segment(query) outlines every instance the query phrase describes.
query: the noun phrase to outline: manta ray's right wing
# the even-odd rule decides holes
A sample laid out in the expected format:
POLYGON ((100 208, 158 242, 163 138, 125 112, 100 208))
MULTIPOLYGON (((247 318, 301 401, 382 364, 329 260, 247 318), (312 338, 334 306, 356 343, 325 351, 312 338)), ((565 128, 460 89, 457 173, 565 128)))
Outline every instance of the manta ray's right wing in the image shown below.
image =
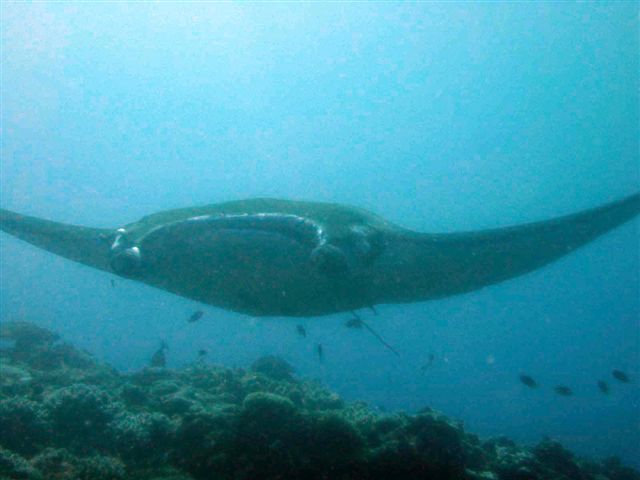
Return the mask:
POLYGON ((577 213, 549 220, 510 227, 462 233, 434 235, 400 231, 389 243, 393 250, 381 260, 380 273, 377 281, 379 296, 387 302, 409 302, 452 295, 473 290, 525 274, 566 255, 636 216, 640 213, 640 194, 636 193, 621 200, 577 213))

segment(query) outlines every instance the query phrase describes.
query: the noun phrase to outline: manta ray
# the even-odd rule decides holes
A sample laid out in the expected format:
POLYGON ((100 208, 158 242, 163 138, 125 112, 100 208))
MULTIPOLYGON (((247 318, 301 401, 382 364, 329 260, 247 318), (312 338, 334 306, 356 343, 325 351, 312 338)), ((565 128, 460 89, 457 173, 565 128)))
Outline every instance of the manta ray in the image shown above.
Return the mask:
POLYGON ((118 228, 92 228, 55 222, 0 209, 0 229, 28 243, 76 262, 214 306, 255 316, 283 316, 300 317, 319 316, 383 304, 418 302, 465 293, 523 275, 566 255, 640 214, 640 192, 623 199, 595 208, 549 220, 494 229, 456 233, 422 233, 403 228, 363 209, 339 204, 260 198, 158 212, 118 228))

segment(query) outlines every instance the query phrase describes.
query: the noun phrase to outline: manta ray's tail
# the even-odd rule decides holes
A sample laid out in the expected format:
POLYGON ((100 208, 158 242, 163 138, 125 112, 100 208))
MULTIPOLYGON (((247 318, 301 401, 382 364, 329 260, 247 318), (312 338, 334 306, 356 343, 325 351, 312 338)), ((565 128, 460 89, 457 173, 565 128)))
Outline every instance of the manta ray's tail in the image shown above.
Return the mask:
POLYGON ((12 235, 35 246, 69 259, 92 267, 104 270, 110 270, 108 257, 109 247, 107 239, 113 230, 92 228, 60 223, 20 214, 0 208, 0 230, 12 235))

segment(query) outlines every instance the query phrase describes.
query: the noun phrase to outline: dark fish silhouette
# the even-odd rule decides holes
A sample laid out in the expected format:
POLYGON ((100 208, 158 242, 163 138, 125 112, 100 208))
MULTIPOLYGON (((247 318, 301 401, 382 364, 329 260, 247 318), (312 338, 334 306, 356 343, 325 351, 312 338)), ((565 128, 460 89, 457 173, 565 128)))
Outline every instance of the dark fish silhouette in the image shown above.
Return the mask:
POLYGON ((301 324, 297 324, 299 325, 296 325, 296 330, 297 334, 301 336, 306 338, 307 335, 305 327, 301 324))
POLYGON ((110 279, 110 283, 112 288, 115 288, 116 284, 114 279, 110 279))
POLYGON ((207 350, 203 349, 199 349, 201 350, 198 350, 198 355, 200 358, 204 357, 208 354, 207 350))
POLYGON ((520 374, 519 377, 520 382, 527 386, 528 387, 533 388, 537 388, 538 386, 537 382, 530 376, 525 374, 520 374))
POLYGON ((359 329, 363 327, 363 323, 364 323, 359 317, 355 317, 350 319, 345 322, 345 326, 348 328, 355 328, 359 329))
POLYGON ((204 314, 204 312, 200 310, 199 310, 195 312, 186 320, 190 323, 192 323, 196 322, 202 318, 204 314))
POLYGON ((166 358, 165 351, 168 350, 168 346, 164 340, 163 340, 159 349, 155 352, 151 358, 150 362, 150 366, 157 368, 162 368, 166 367, 166 358))
POLYGON ((323 351, 323 347, 321 344, 317 344, 316 348, 319 360, 321 363, 323 360, 324 353, 323 351))
POLYGON ((613 370, 611 373, 614 378, 619 381, 623 383, 630 383, 630 379, 628 375, 624 372, 620 370, 613 370))
POLYGON ((604 394, 608 394, 609 392, 609 388, 608 384, 604 381, 603 380, 599 380, 597 383, 597 385, 600 391, 604 394))
POLYGON ((376 332, 366 323, 362 319, 355 311, 350 312, 355 316, 348 320, 345 324, 346 327, 351 328, 357 328, 359 329, 363 327, 365 328, 379 340, 383 345, 394 353, 399 357, 399 353, 389 344, 376 332))
POLYGON ((555 393, 562 396, 569 396, 573 395, 573 394, 572 390, 568 387, 563 385, 559 385, 554 388, 555 393))
POLYGON ((429 367, 431 367, 435 359, 435 355, 432 353, 430 353, 428 357, 428 361, 420 368, 420 370, 423 374, 429 367))

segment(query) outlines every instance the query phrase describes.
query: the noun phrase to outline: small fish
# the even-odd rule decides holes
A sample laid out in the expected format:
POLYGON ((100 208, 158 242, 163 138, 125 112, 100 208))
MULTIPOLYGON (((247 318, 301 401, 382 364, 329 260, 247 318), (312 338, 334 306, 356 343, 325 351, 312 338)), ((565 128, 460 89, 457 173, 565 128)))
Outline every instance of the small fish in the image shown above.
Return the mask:
POLYGON ((350 319, 345 322, 345 326, 348 328, 357 328, 359 329, 363 327, 363 322, 359 317, 355 317, 350 319))
POLYGON ((203 349, 199 349, 201 350, 198 350, 198 356, 201 358, 205 357, 208 353, 207 350, 203 349))
POLYGON ((597 385, 600 391, 604 394, 608 394, 609 392, 609 388, 608 384, 604 381, 603 380, 599 380, 597 383, 597 385))
POLYGON ((114 279, 110 279, 110 283, 112 288, 115 288, 116 284, 114 279))
POLYGON ((324 355, 323 351, 323 347, 321 344, 317 344, 316 348, 319 360, 321 363, 323 360, 323 355, 324 355))
MULTIPOLYGON (((520 382, 530 388, 537 388, 538 386, 537 382, 530 376, 525 374, 520 374, 519 377, 520 382)), ((556 392, 559 393, 561 392, 556 392)))
POLYGON ((353 310, 349 313, 351 313, 353 317, 346 322, 345 321, 345 326, 348 328, 361 328, 364 324, 364 322, 361 317, 356 311, 353 310))
POLYGON ((301 324, 297 324, 299 325, 296 325, 296 330, 297 334, 301 336, 306 338, 307 335, 305 327, 301 324))
POLYGON ((196 322, 202 318, 204 314, 204 312, 200 310, 199 310, 195 312, 186 320, 190 323, 192 323, 196 322))
POLYGON ((630 383, 630 379, 628 375, 624 372, 620 370, 613 370, 611 373, 614 378, 619 381, 623 383, 630 383))
POLYGON ((399 354, 397 350, 389 344, 375 331, 366 323, 362 319, 355 311, 352 311, 353 317, 345 322, 345 326, 348 328, 355 328, 359 329, 364 327, 373 335, 387 348, 399 357, 399 354))
POLYGON ((435 359, 435 355, 432 353, 430 353, 428 357, 428 361, 420 368, 420 370, 423 374, 429 367, 431 367, 435 359))
POLYGON ((572 390, 568 387, 563 385, 559 385, 554 388, 555 393, 562 396, 569 396, 573 395, 573 394, 572 390))
POLYGON ((169 348, 165 341, 161 341, 161 345, 157 351, 152 355, 150 362, 150 366, 157 368, 162 368, 166 367, 166 358, 165 351, 169 348))

